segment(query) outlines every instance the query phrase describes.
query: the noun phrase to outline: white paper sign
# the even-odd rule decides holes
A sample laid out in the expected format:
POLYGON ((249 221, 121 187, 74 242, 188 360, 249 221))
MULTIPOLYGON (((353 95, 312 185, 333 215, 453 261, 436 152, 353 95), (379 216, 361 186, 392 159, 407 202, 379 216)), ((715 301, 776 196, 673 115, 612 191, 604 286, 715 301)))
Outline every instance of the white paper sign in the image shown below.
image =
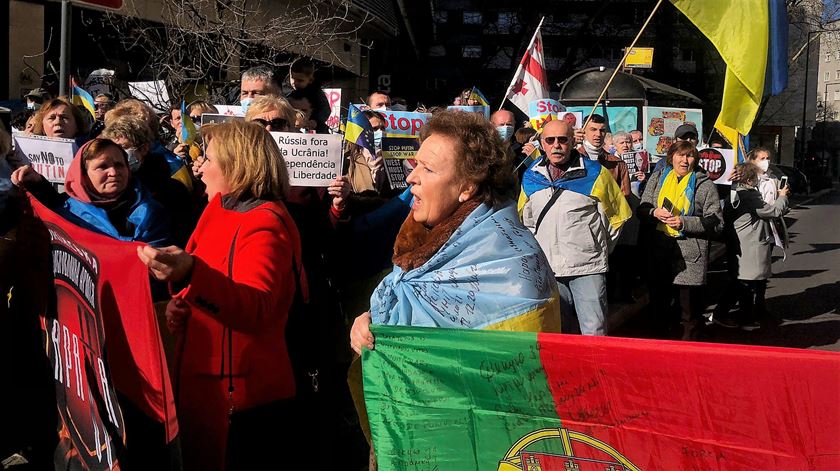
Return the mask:
POLYGON ((14 136, 16 156, 24 163, 31 165, 36 172, 42 175, 50 182, 64 184, 66 174, 77 150, 75 139, 53 138, 18 134, 14 136))
POLYGON ((151 81, 147 82, 128 82, 130 92, 133 97, 145 102, 151 106, 157 113, 169 113, 170 99, 164 81, 151 81))
POLYGON ((218 110, 218 114, 241 117, 245 115, 243 114, 241 105, 212 105, 218 110))
POLYGON ((700 158, 697 165, 701 167, 706 171, 707 176, 716 184, 721 185, 731 185, 730 177, 733 169, 736 163, 735 151, 732 149, 707 148, 699 150, 700 158))
POLYGON ((277 132, 270 133, 274 138, 287 165, 291 185, 307 187, 328 187, 333 180, 341 174, 342 150, 342 144, 343 136, 331 134, 308 134, 277 132))
POLYGON ((102 69, 97 69, 90 73, 84 84, 85 89, 95 98, 97 95, 105 93, 114 95, 113 88, 113 84, 115 72, 114 70, 102 69))
POLYGON ((341 120, 341 102, 342 90, 339 88, 327 88, 323 90, 328 100, 330 107, 330 114, 326 124, 334 134, 335 133, 339 132, 341 120))

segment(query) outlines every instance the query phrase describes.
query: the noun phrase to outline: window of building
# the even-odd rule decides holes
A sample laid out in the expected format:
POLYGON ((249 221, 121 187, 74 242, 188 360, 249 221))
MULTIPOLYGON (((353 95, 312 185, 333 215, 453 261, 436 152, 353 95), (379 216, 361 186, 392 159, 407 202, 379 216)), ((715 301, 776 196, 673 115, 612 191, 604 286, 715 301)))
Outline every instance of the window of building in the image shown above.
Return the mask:
POLYGON ((462 57, 467 58, 480 58, 482 54, 482 50, 481 46, 473 45, 466 45, 468 46, 463 46, 462 51, 462 57))
POLYGON ((694 61, 694 49, 685 48, 681 50, 682 60, 684 61, 694 61))
POLYGON ((429 57, 444 57, 446 54, 446 50, 445 46, 441 45, 434 45, 429 48, 428 53, 429 57))
POLYGON ((835 59, 840 60, 840 50, 839 50, 834 54, 836 54, 835 59))
POLYGON ((463 24, 471 24, 473 25, 482 23, 482 16, 481 12, 475 11, 463 11, 463 24))
POLYGON ((824 81, 826 81, 826 82, 830 80, 830 72, 825 72, 824 75, 824 81))
POLYGON ((836 73, 836 79, 839 80, 840 80, 840 70, 837 70, 836 73))
POLYGON ((830 52, 827 51, 825 55, 825 62, 830 62, 831 58, 831 56, 830 52))
POLYGON ((840 100, 840 89, 836 90, 834 90, 834 99, 835 101, 840 100))
POLYGON ((448 11, 444 10, 442 11, 437 9, 434 13, 434 21, 435 23, 442 24, 447 23, 448 19, 448 11))
POLYGON ((513 51, 513 47, 504 47, 500 48, 496 55, 491 58, 486 65, 487 68, 502 69, 509 69, 512 64, 513 51))

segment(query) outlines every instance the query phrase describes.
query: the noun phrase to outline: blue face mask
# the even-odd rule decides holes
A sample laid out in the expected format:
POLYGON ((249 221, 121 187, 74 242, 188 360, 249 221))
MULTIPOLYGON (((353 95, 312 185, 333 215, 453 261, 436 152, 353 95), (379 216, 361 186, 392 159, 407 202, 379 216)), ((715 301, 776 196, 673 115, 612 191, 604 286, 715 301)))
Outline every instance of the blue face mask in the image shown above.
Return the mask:
POLYGON ((253 100, 252 98, 246 98, 241 100, 241 105, 242 113, 243 115, 247 114, 247 111, 249 107, 253 100))
POLYGON ((378 130, 374 132, 374 141, 375 149, 378 151, 382 149, 382 140, 384 135, 384 131, 380 130, 378 130))
POLYGON ((502 125, 495 128, 499 135, 503 141, 508 141, 513 134, 514 128, 512 125, 502 125))

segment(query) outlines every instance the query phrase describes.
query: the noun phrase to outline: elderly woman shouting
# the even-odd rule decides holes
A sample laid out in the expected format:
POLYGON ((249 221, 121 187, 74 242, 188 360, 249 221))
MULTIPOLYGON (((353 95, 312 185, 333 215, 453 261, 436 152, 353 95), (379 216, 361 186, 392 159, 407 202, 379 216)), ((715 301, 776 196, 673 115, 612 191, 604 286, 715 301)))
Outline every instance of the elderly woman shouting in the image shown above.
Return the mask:
POLYGON ((545 256, 531 233, 520 223, 512 198, 515 188, 512 164, 496 131, 488 121, 476 114, 444 111, 436 114, 423 126, 416 167, 408 178, 414 198, 412 210, 401 228, 394 247, 394 269, 376 288, 371 298, 370 310, 356 318, 350 334, 351 347, 358 353, 363 349, 375 347, 369 324, 533 331, 559 331, 559 309, 557 288, 545 256))
POLYGON ((700 155, 692 142, 684 141, 673 144, 667 152, 667 167, 652 173, 636 213, 642 222, 655 226, 647 258, 650 270, 650 304, 659 330, 670 329, 672 319, 669 313, 671 303, 676 297, 681 313, 682 332, 680 336, 683 340, 695 340, 699 326, 701 294, 698 289, 705 285, 709 258, 710 240, 722 231, 723 225, 722 211, 714 183, 697 166, 700 155))
POLYGON ((290 309, 298 290, 303 294, 300 238, 297 229, 282 200, 290 187, 284 160, 269 133, 259 124, 235 121, 202 128, 207 149, 201 178, 210 201, 184 251, 173 246, 158 250, 147 246, 137 250, 140 258, 158 279, 169 282, 174 296, 167 309, 168 328, 179 336, 179 350, 176 357, 176 394, 183 446, 184 470, 271 469, 271 462, 260 462, 284 454, 280 448, 292 445, 295 429, 286 425, 291 419, 295 383, 284 334, 290 309))

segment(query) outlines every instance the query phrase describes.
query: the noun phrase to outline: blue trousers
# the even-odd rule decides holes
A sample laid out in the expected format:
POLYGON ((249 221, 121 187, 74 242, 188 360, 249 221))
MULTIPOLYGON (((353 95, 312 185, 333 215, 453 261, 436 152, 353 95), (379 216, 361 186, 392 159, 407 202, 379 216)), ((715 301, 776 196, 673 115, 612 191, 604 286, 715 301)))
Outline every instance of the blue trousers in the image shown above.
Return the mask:
MULTIPOLYGON (((563 277, 556 277, 559 290, 562 321, 563 326, 575 325, 574 318, 575 313, 580 328, 580 332, 584 335, 607 335, 607 325, 606 320, 608 309, 606 286, 606 277, 605 273, 587 275, 563 277)), ((562 331, 567 332, 565 326, 562 331)))

